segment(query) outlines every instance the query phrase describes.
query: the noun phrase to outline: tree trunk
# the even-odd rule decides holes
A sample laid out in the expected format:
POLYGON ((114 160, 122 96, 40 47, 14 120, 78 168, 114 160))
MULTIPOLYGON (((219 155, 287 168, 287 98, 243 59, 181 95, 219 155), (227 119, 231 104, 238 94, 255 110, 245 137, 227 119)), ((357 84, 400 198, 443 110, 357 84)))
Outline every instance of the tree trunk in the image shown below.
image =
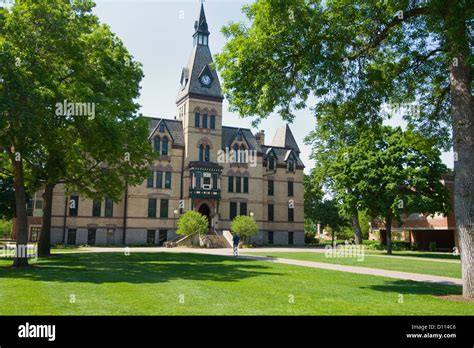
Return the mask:
POLYGON ((26 193, 24 181, 23 163, 21 159, 17 161, 14 153, 10 153, 10 158, 11 156, 14 172, 15 205, 16 209, 16 253, 13 264, 13 267, 28 267, 28 221, 26 205, 26 193))
POLYGON ((463 296, 469 298, 474 298, 474 195, 474 162, 472 158, 474 151, 474 121, 472 109, 471 82, 469 67, 465 60, 465 56, 461 54, 450 64, 451 102, 451 110, 453 125, 453 144, 455 156, 454 167, 455 174, 454 189, 454 211, 456 219, 457 231, 457 236, 460 243, 462 268, 463 290, 463 296))
POLYGON ((51 255, 50 245, 51 237, 51 224, 52 212, 53 192, 55 185, 53 184, 47 184, 44 191, 43 196, 43 221, 38 243, 38 255, 41 257, 46 257, 51 255))
POLYGON ((389 217, 385 219, 386 235, 386 240, 387 254, 391 255, 392 253, 392 221, 391 217, 389 217))
POLYGON ((362 243, 362 233, 359 220, 358 211, 356 210, 354 214, 352 216, 352 225, 354 230, 355 242, 357 245, 361 245, 362 243))
POLYGON ((461 255, 463 290, 463 296, 467 298, 474 298, 474 171, 474 162, 472 158, 474 151, 474 129, 473 98, 471 92, 472 84, 471 67, 467 59, 471 53, 468 41, 468 31, 465 17, 466 13, 460 2, 452 1, 446 5, 445 30, 445 39, 449 46, 450 55, 449 70, 451 110, 453 133, 454 168, 455 175, 454 184, 454 210, 461 255))

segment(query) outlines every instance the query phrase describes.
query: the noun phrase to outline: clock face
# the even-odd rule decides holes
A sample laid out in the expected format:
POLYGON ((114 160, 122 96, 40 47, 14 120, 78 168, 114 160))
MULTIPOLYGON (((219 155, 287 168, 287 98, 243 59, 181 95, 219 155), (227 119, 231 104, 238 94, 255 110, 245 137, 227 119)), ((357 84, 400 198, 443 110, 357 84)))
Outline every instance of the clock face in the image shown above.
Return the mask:
POLYGON ((202 85, 203 84, 207 86, 209 86, 211 83, 211 78, 207 75, 203 75, 201 78, 202 85))

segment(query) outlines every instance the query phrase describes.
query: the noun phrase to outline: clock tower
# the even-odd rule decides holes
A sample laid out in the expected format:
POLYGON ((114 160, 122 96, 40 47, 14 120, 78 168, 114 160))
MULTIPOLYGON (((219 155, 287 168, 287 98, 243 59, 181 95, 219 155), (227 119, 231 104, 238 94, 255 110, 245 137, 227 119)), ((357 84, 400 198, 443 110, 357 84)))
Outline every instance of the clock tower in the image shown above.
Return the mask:
POLYGON ((201 4, 199 19, 194 23, 193 46, 188 63, 182 70, 180 81, 180 86, 176 102, 177 108, 177 117, 182 123, 185 146, 183 168, 183 182, 184 198, 188 198, 192 209, 201 211, 200 206, 204 207, 202 213, 208 216, 210 223, 218 213, 218 201, 220 197, 220 175, 223 168, 217 161, 222 142, 222 105, 223 97, 217 72, 212 65, 213 61, 209 45, 209 31, 203 4, 201 4), (205 212, 209 210, 209 215, 205 212))

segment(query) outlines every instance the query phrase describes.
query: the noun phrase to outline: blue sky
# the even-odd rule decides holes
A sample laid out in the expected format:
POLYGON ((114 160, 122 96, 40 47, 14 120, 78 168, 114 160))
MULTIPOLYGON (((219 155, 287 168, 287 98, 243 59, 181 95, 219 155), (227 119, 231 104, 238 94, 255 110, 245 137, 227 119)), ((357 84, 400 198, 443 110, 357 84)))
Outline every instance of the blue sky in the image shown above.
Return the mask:
MULTIPOLYGON (((175 101, 179 86, 179 80, 182 67, 186 65, 192 46, 192 38, 194 22, 199 14, 200 0, 181 0, 177 1, 163 0, 95 0, 97 4, 95 11, 101 21, 108 24, 114 32, 120 37, 136 60, 142 63, 145 76, 141 83, 142 89, 139 102, 142 107, 140 111, 147 116, 172 118, 176 115, 175 101)), ((246 21, 241 11, 243 5, 253 1, 235 0, 207 0, 204 4, 210 32, 209 45, 213 54, 218 53, 225 44, 225 39, 219 30, 229 22, 246 21)), ((311 147, 304 145, 303 138, 314 128, 315 120, 309 109, 298 112, 295 121, 290 126, 302 152, 301 157, 306 166, 306 173, 315 164, 309 159, 311 147)), ((228 111, 228 103, 224 100, 223 113, 223 125, 251 128, 251 119, 247 118, 243 119, 228 111)), ((259 128, 266 131, 266 143, 270 143, 277 128, 285 124, 276 113, 262 122, 259 128)), ((452 153, 443 154, 443 161, 452 168, 452 153)), ((404 125, 399 117, 388 121, 392 125, 404 125)), ((258 129, 253 129, 254 134, 258 129)))

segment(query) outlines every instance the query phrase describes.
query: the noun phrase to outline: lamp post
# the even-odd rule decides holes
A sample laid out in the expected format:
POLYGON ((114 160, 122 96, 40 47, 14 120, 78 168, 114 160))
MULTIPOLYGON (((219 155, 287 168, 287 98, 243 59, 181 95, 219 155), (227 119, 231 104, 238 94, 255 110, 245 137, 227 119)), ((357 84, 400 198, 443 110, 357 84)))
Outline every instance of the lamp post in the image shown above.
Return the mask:
MULTIPOLYGON (((254 218, 254 212, 252 211, 251 210, 249 214, 251 218, 254 218)), ((250 235, 249 237, 249 245, 250 243, 250 235)))
POLYGON ((179 212, 176 208, 173 212, 174 216, 174 230, 176 233, 176 215, 180 214, 179 213, 179 212))

